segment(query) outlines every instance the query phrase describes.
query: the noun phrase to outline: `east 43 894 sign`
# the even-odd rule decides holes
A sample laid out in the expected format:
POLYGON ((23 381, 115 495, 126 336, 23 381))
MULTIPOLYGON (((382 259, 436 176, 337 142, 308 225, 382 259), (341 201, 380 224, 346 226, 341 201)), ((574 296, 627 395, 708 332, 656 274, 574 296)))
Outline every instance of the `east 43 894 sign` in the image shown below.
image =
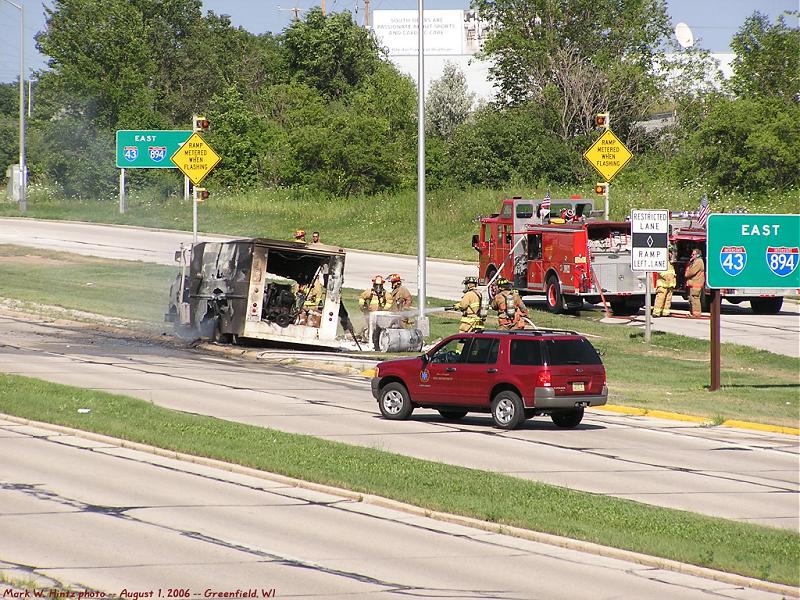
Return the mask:
POLYGON ((764 288, 783 289, 800 287, 800 215, 711 214, 708 219, 707 276, 709 288, 764 288))

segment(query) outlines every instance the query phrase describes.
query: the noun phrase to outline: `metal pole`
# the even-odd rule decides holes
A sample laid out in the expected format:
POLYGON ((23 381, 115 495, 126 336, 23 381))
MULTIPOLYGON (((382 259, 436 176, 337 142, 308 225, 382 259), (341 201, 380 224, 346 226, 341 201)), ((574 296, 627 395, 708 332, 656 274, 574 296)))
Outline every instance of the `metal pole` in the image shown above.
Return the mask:
POLYGON ((184 200, 188 200, 190 196, 190 182, 188 176, 184 176, 184 200))
POLYGON ((607 183, 604 192, 604 220, 609 220, 609 197, 610 183, 607 183))
POLYGON ((425 130, 424 109, 425 105, 424 94, 424 0, 418 0, 418 140, 418 259, 417 270, 419 315, 416 322, 417 329, 425 336, 429 335, 429 321, 424 311, 426 306, 426 223, 425 188, 425 130))
POLYGON ((20 51, 19 74, 19 159, 20 177, 19 200, 19 210, 26 213, 27 207, 26 195, 27 177, 27 171, 25 157, 25 120, 24 75, 24 7, 9 0, 4 1, 20 11, 20 51))
POLYGON ((120 171, 119 182, 119 210, 120 214, 125 214, 126 210, 125 182, 125 169, 121 167, 120 171))
POLYGON ((721 386, 720 382, 721 334, 721 290, 712 288, 711 293, 713 296, 711 304, 710 334, 711 342, 710 346, 711 360, 711 380, 710 391, 718 391, 721 386))
POLYGON ((193 186, 193 202, 192 200, 193 208, 193 246, 197 244, 198 232, 198 209, 197 192, 197 188, 193 186))
POLYGON ((27 114, 29 120, 31 116, 32 96, 32 80, 28 78, 28 86, 27 109, 27 114))
POLYGON ((646 313, 645 318, 645 342, 650 344, 651 338, 651 293, 652 273, 647 272, 645 273, 646 279, 646 288, 645 309, 646 313))

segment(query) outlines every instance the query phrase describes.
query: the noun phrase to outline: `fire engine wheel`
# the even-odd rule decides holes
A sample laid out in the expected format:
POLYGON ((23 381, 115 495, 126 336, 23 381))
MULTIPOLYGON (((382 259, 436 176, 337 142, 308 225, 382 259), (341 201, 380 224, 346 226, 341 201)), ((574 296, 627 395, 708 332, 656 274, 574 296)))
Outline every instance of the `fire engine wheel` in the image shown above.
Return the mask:
POLYGON ((555 412, 551 414, 551 419, 556 426, 560 428, 574 428, 581 422, 584 415, 584 408, 576 408, 578 409, 573 409, 555 412))
POLYGON ((773 298, 754 298, 750 300, 751 309, 756 314, 776 314, 780 312, 783 304, 783 297, 775 297, 773 298))
POLYGON ((520 396, 515 392, 510 390, 506 390, 497 394, 491 404, 491 412, 493 420, 496 426, 502 429, 512 430, 516 428, 525 421, 525 410, 520 396))
POLYGON ((556 277, 552 276, 547 280, 546 289, 546 302, 548 311, 557 314, 563 313, 565 309, 559 281, 556 277))
POLYGON ((394 382, 386 385, 380 390, 379 401, 379 409, 384 418, 392 420, 404 420, 408 418, 414 410, 407 390, 402 383, 394 382))

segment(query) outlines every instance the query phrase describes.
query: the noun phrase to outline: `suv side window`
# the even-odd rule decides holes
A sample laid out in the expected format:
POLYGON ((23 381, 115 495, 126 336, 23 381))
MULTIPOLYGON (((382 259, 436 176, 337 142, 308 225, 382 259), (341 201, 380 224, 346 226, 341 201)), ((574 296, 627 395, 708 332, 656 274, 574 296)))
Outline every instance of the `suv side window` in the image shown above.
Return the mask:
POLYGON ((454 338, 436 350, 436 351, 431 357, 430 362, 436 364, 441 364, 445 363, 449 364, 456 363, 465 362, 466 348, 470 342, 470 338, 454 338))
POLYGON ((513 365, 540 366, 544 365, 541 346, 540 340, 511 340, 510 351, 510 363, 513 365))
POLYGON ((588 340, 584 338, 578 339, 547 340, 544 342, 548 355, 548 364, 552 366, 559 365, 582 364, 603 364, 597 352, 588 340))
POLYGON ((497 360, 500 339, 494 338, 474 338, 466 357, 466 363, 475 364, 494 364, 497 360))

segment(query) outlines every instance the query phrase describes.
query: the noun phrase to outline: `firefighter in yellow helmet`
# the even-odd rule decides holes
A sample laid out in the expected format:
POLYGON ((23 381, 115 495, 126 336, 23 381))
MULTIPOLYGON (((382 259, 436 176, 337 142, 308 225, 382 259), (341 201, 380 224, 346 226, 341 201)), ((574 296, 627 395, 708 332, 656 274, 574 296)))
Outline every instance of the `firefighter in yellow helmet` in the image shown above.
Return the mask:
POLYGON ((390 310, 393 304, 393 300, 391 295, 384 287, 384 278, 377 274, 372 280, 372 287, 362 292, 359 297, 358 302, 359 307, 365 319, 365 326, 362 334, 365 340, 369 329, 369 313, 379 311, 390 310))
POLYGON ((662 272, 658 272, 656 282, 656 291, 655 302, 652 311, 652 317, 670 316, 673 291, 676 286, 677 280, 676 273, 673 265, 674 257, 674 253, 670 250, 666 270, 662 272))
POLYGON ((464 293, 460 302, 453 305, 453 310, 459 310, 462 314, 459 326, 459 332, 483 331, 484 327, 484 319, 481 317, 480 312, 482 299, 480 294, 477 290, 477 278, 471 276, 464 278, 464 293))
POLYGON ((497 311, 498 316, 499 330, 525 329, 524 317, 527 316, 527 310, 519 295, 513 287, 510 281, 504 278, 500 278, 497 282, 499 291, 494 297, 491 304, 491 308, 497 311))

